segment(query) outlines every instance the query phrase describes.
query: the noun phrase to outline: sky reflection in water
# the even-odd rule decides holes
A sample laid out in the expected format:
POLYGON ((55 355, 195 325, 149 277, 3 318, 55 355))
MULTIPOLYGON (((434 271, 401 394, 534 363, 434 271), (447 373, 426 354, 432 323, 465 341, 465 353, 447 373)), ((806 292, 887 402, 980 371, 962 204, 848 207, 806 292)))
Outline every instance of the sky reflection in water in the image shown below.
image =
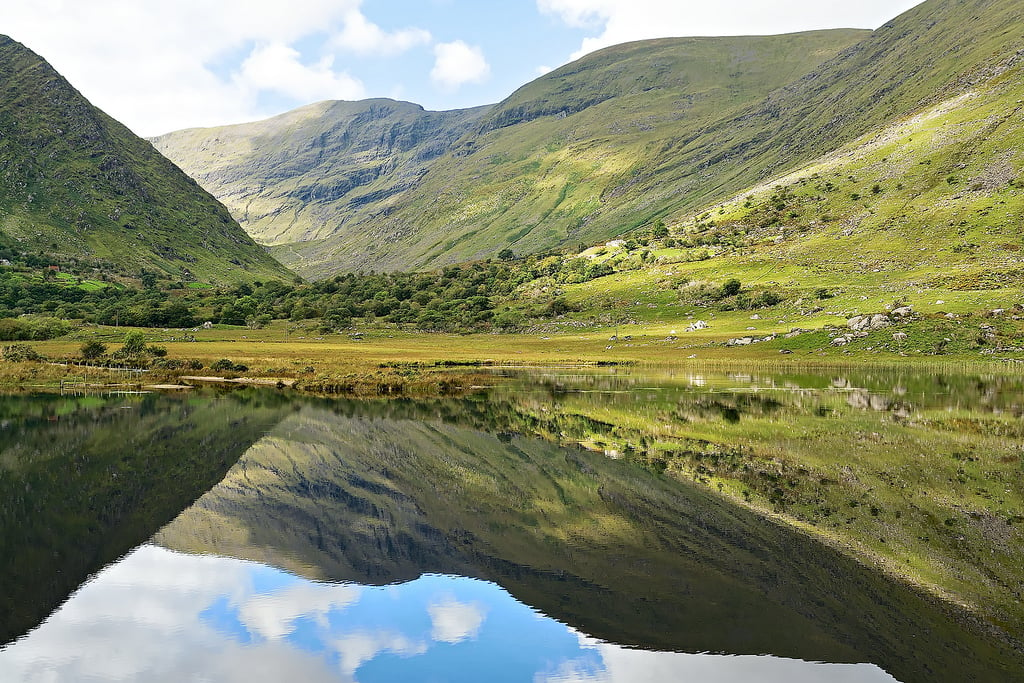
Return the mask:
POLYGON ((378 587, 313 582, 261 564, 219 557, 185 555, 147 544, 101 572, 37 629, 0 652, 0 681, 234 681, 250 683, 287 680, 318 681, 531 681, 539 683, 662 683, 672 681, 792 683, 853 683, 895 680, 873 665, 815 664, 771 657, 696 655, 632 650, 597 641, 528 608, 494 583, 458 577, 428 575, 406 584, 378 587))

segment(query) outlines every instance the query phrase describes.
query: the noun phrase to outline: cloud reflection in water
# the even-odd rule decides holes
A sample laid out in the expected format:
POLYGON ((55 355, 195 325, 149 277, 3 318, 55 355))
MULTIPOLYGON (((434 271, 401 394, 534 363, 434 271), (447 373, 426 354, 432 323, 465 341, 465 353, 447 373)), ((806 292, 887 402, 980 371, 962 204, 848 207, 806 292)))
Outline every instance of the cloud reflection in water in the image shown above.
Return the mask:
POLYGON ((539 683, 665 683, 682 680, 734 683, 750 681, 800 683, 871 683, 895 680, 871 665, 824 665, 767 657, 738 657, 646 652, 598 642, 521 604, 498 585, 466 578, 429 575, 407 584, 378 587, 313 582, 261 564, 219 557, 185 555, 147 544, 97 575, 36 630, 0 651, 0 680, 39 681, 166 681, 205 680, 253 683, 289 680, 372 683, 398 680, 481 681, 535 681, 539 683))

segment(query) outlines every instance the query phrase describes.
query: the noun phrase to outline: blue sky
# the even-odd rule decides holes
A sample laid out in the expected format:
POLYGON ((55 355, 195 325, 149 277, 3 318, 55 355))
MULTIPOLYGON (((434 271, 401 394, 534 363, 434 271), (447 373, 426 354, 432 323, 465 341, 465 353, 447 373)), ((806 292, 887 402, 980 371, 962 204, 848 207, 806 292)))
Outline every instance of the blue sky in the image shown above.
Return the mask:
POLYGON ((632 40, 670 36, 770 34, 830 27, 875 27, 917 4, 920 0, 862 0, 858 3, 829 3, 818 0, 719 0, 713 3, 675 0, 226 0, 4 0, 0 30, 43 55, 92 101, 141 135, 154 135, 186 127, 218 125, 262 118, 319 100, 388 97, 416 102, 430 109, 452 109, 496 102, 537 76, 600 47, 632 40))

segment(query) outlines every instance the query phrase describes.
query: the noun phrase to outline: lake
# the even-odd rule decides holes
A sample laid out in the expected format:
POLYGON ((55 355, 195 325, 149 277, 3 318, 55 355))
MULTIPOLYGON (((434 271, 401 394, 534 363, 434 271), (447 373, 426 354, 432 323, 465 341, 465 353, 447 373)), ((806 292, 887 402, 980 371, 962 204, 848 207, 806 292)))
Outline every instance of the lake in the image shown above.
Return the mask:
POLYGON ((0 680, 25 681, 654 681, 1006 681, 1024 678, 1021 424, 1024 384, 1016 378, 864 371, 791 374, 745 372, 657 373, 605 368, 517 371, 478 394, 440 399, 330 400, 251 390, 164 395, 0 397, 0 581, 0 680))

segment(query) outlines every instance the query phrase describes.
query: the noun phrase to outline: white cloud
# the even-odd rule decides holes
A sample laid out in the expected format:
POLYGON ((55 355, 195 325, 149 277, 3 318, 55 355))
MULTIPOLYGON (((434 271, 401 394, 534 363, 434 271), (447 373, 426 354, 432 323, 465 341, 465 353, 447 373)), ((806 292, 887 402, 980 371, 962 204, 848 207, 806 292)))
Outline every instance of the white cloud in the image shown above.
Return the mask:
POLYGON ((490 68, 480 47, 470 45, 460 40, 448 43, 439 43, 434 46, 435 63, 431 73, 431 79, 443 89, 450 91, 456 90, 463 85, 471 83, 482 83, 490 77, 490 68))
POLYGON ((448 599, 441 602, 431 604, 428 609, 432 624, 431 638, 438 642, 457 643, 476 637, 485 619, 485 612, 481 605, 474 603, 461 603, 453 599, 448 599))
POLYGON ((355 100, 365 97, 365 88, 361 82, 345 73, 337 73, 333 68, 333 56, 327 55, 312 65, 302 64, 300 52, 279 42, 255 48, 243 62, 235 81, 243 92, 262 91, 272 91, 308 102, 327 99, 340 99, 355 100))
POLYGON ((357 632, 332 641, 332 648, 338 653, 340 670, 347 676, 353 677, 359 667, 383 653, 388 652, 404 657, 408 657, 423 654, 427 651, 426 643, 418 642, 398 633, 388 632, 357 632))
POLYGON ((253 563, 206 556, 186 555, 151 546, 142 546, 92 579, 33 632, 4 648, 0 658, 0 681, 77 681, 214 680, 226 683, 269 683, 282 680, 299 680, 319 683, 338 680, 322 659, 279 642, 266 642, 257 647, 246 647, 209 626, 200 616, 219 597, 233 602, 252 594, 253 563))
POLYGON ((762 0, 720 0, 716 2, 665 0, 536 0, 538 9, 543 13, 556 16, 569 26, 600 31, 598 35, 585 38, 573 58, 607 46, 629 41, 667 36, 760 35, 826 28, 847 27, 875 28, 897 14, 918 4, 922 0, 864 0, 858 3, 837 4, 815 0, 790 0, 766 3, 762 0))
POLYGON ((283 3, 266 0, 88 0, 4 0, 2 31, 42 55, 92 102, 142 135, 154 135, 185 127, 215 125, 256 119, 280 112, 278 104, 267 110, 267 94, 295 98, 292 107, 327 98, 353 99, 364 96, 365 87, 332 60, 329 50, 340 49, 330 37, 340 35, 339 41, 351 51, 390 54, 428 39, 425 33, 412 28, 388 34, 365 19, 359 10, 363 0, 289 0, 283 3), (302 46, 320 52, 299 55, 302 46))
POLYGON ((761 683, 811 683, 828 680, 832 683, 896 683, 894 678, 873 664, 837 664, 810 662, 767 655, 725 655, 655 652, 632 649, 598 640, 576 631, 581 650, 596 652, 597 658, 585 656, 560 662, 552 670, 535 676, 535 683, 669 683, 677 681, 700 681, 708 683, 731 683, 735 681, 757 681, 761 683))
POLYGON ((295 622, 300 618, 310 618, 322 627, 327 628, 327 616, 331 611, 343 609, 357 602, 361 594, 361 588, 351 585, 316 584, 303 582, 284 590, 264 595, 255 595, 246 600, 239 608, 239 619, 250 633, 258 634, 268 640, 279 640, 293 631, 295 622))
POLYGON ((432 40, 431 32, 417 28, 407 28, 392 32, 386 32, 370 21, 357 8, 346 13, 343 30, 334 38, 334 44, 339 48, 366 55, 380 55, 385 56, 399 54, 417 46, 429 44, 432 40))

